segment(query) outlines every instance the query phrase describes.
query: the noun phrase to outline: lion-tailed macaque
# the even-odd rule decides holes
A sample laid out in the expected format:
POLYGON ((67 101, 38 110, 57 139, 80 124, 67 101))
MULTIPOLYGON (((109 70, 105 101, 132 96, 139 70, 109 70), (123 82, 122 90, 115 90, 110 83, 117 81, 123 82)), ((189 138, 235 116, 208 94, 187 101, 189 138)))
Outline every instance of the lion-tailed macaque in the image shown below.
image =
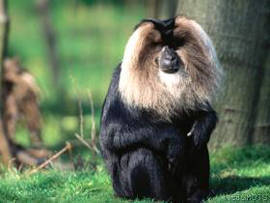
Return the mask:
POLYGON ((211 107, 211 102, 219 85, 222 71, 219 65, 211 40, 199 24, 192 20, 178 16, 178 17, 166 20, 146 19, 136 26, 135 30, 129 39, 125 48, 123 59, 114 72, 110 86, 104 103, 101 121, 100 142, 103 156, 111 176, 114 190, 117 196, 131 199, 148 197, 157 200, 163 200, 177 202, 200 202, 209 195, 209 158, 207 144, 218 120, 215 110, 211 107))
POLYGON ((41 114, 40 114, 38 97, 39 93, 39 89, 37 85, 33 76, 21 67, 19 60, 16 57, 11 59, 5 59, 3 67, 3 98, 4 102, 3 107, 3 121, 6 128, 5 130, 7 135, 10 140, 14 141, 15 130, 17 121, 22 118, 25 120, 30 133, 30 138, 32 146, 41 146, 42 142, 41 135, 41 114))

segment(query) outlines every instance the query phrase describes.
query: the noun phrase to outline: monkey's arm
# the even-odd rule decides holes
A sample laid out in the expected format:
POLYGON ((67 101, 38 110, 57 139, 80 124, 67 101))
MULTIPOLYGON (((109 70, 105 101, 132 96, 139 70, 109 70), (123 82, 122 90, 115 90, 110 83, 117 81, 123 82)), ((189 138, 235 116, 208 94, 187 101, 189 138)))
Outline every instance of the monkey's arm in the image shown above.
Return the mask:
POLYGON ((207 109, 208 110, 206 110, 199 112, 197 118, 194 123, 191 130, 188 134, 188 136, 192 136, 193 137, 194 145, 199 148, 202 146, 207 144, 210 138, 210 136, 216 125, 218 121, 218 117, 217 117, 216 113, 208 103, 207 109))

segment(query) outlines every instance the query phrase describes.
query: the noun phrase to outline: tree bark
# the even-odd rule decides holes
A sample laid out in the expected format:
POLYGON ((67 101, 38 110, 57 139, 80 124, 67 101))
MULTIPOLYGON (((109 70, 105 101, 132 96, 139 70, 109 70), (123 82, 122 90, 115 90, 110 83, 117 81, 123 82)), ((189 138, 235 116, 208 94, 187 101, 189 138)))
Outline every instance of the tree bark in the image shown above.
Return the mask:
POLYGON ((178 1, 176 0, 148 0, 148 6, 147 4, 148 10, 147 17, 162 19, 166 19, 174 17, 176 12, 177 6, 178 1))
POLYGON ((161 0, 160 2, 161 6, 160 7, 159 18, 162 19, 166 19, 174 17, 176 12, 177 8, 178 1, 176 0, 161 0))
POLYGON ((7 14, 7 1, 5 0, 0 0, 0 53, 1 69, 2 71, 2 64, 3 60, 7 53, 7 49, 8 35, 8 22, 9 22, 7 14))
MULTIPOLYGON (((5 0, 0 0, 0 65, 1 75, 0 73, 1 79, 1 87, 2 85, 2 81, 3 59, 5 58, 7 50, 8 34, 8 25, 7 6, 7 1, 5 0)), ((9 143, 3 127, 2 124, 2 113, 3 111, 2 106, 2 102, 0 101, 1 106, 0 125, 0 152, 2 156, 1 158, 2 160, 3 165, 8 166, 10 158, 11 158, 11 153, 9 143)), ((1 96, 1 101, 2 99, 2 94, 1 96)))
POLYGON ((60 89, 59 85, 60 63, 59 56, 57 51, 56 40, 56 34, 51 22, 49 6, 50 6, 50 0, 38 0, 37 3, 37 7, 39 15, 40 15, 41 21, 42 26, 45 39, 45 41, 48 47, 48 55, 49 63, 51 68, 53 81, 54 84, 58 90, 60 89))
POLYGON ((264 67, 264 77, 263 75, 262 85, 259 91, 260 91, 260 95, 259 100, 257 107, 256 122, 254 127, 254 131, 253 140, 256 143, 261 143, 265 144, 266 143, 270 143, 270 51, 268 51, 268 55, 267 60, 264 67))
POLYGON ((147 10, 147 14, 146 17, 149 18, 158 18, 160 6, 160 2, 157 0, 150 0, 146 1, 147 10))
MULTIPOLYGON (((267 26, 268 28, 267 20, 269 9, 269 1, 265 0, 258 1, 250 0, 240 0, 236 1, 232 0, 192 0, 194 1, 179 0, 177 14, 184 15, 196 20, 206 31, 212 39, 216 48, 219 59, 225 71, 225 80, 223 84, 222 92, 216 104, 216 108, 219 114, 220 121, 210 143, 211 148, 218 148, 225 145, 243 145, 255 143, 254 132, 254 126, 256 122, 257 107, 260 103, 259 98, 263 90, 260 91, 264 72, 263 65, 265 61, 267 48, 266 46, 267 26)), ((261 111, 269 111, 270 102, 265 106, 261 106, 261 111)))
POLYGON ((11 153, 9 145, 8 140, 7 140, 2 127, 2 121, 0 118, 0 153, 2 157, 1 156, 1 161, 3 165, 7 167, 9 163, 9 162, 11 159, 11 153))

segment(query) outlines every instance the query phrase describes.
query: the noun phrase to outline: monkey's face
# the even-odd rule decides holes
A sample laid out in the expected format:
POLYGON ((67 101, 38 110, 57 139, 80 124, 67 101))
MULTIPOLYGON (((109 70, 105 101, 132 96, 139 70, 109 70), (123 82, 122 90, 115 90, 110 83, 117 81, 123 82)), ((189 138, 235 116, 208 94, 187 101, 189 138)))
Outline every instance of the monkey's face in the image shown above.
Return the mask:
POLYGON ((13 59, 8 58, 4 60, 3 67, 3 75, 4 75, 3 79, 4 81, 8 81, 14 83, 16 82, 16 79, 21 72, 21 68, 20 68, 18 59, 16 58, 11 58, 13 59))
MULTIPOLYGON (((184 65, 182 59, 181 61, 181 56, 178 55, 177 51, 179 47, 183 45, 183 43, 182 39, 177 36, 175 36, 173 32, 175 28, 175 19, 171 19, 163 21, 152 19, 146 19, 141 22, 141 24, 145 23, 149 23, 154 25, 154 29, 158 31, 158 33, 154 33, 158 36, 159 40, 157 44, 152 44, 152 45, 154 49, 156 45, 157 46, 159 47, 159 52, 155 58, 154 59, 156 64, 160 70, 161 71, 168 74, 173 74, 179 72, 183 72, 184 70, 184 65)), ((139 23, 138 28, 140 25, 139 23)))
POLYGON ((220 73, 214 48, 208 36, 204 31, 199 24, 192 20, 187 19, 183 17, 178 17, 162 21, 154 19, 146 19, 136 26, 134 33, 130 37, 126 46, 121 67, 121 72, 119 84, 119 89, 122 96, 129 104, 155 109, 162 114, 170 114, 177 108, 193 108, 197 103, 210 102, 211 96, 217 86, 220 73))
POLYGON ((165 73, 171 74, 175 73, 180 70, 178 69, 183 69, 183 64, 180 58, 177 54, 174 49, 166 45, 166 46, 163 47, 160 54, 160 57, 156 58, 156 62, 158 63, 158 67, 161 68, 159 69, 165 73))

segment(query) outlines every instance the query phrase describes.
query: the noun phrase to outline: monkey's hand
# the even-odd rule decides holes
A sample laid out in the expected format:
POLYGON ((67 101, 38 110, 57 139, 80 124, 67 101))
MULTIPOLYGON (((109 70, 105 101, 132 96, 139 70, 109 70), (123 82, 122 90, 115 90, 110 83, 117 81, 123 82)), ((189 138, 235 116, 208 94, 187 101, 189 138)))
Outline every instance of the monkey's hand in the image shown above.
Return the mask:
POLYGON ((199 121, 195 121, 195 122, 192 127, 192 128, 188 134, 187 135, 188 137, 192 137, 193 142, 195 147, 198 148, 200 148, 208 143, 210 136, 210 134, 206 133, 204 128, 203 130, 202 122, 201 124, 199 121))
POLYGON ((205 112, 201 115, 199 119, 195 121, 190 131, 187 135, 187 136, 192 138, 194 144, 194 148, 199 149, 207 144, 210 138, 210 136, 215 127, 218 120, 218 119, 215 112, 213 111, 209 111, 211 112, 205 112))

